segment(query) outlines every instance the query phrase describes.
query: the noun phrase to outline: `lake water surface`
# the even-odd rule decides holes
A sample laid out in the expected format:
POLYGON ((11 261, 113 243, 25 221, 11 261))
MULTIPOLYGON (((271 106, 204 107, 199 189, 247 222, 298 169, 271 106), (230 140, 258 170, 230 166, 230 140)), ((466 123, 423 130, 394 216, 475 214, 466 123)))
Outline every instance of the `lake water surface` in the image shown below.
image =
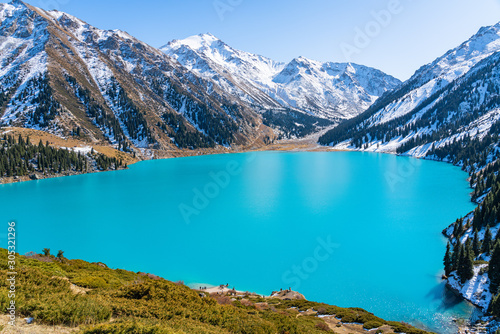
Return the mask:
POLYGON ((447 293, 440 279, 446 242, 440 232, 458 218, 475 209, 470 201, 467 175, 458 168, 443 163, 379 154, 347 152, 329 153, 283 153, 263 152, 140 162, 127 170, 6 185, 0 187, 1 221, 15 220, 18 224, 18 246, 21 253, 51 248, 55 252, 62 248, 66 257, 105 262, 109 267, 154 273, 173 281, 181 280, 187 283, 229 284, 239 290, 247 290, 269 295, 272 291, 291 287, 303 293, 308 299, 348 307, 362 307, 385 319, 403 321, 442 333, 452 332, 451 318, 471 316, 472 307, 447 293))

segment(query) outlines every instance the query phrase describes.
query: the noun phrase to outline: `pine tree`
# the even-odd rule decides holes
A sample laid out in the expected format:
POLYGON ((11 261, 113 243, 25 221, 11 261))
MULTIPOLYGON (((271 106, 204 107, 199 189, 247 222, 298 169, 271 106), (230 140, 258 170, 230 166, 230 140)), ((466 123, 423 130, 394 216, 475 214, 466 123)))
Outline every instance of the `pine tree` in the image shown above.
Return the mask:
POLYGON ((466 281, 472 279, 474 276, 474 262, 472 246, 470 243, 465 249, 464 264, 464 278, 466 281))
POLYGON ((478 257, 481 253, 481 243, 478 236, 478 233, 475 233, 474 236, 472 246, 473 252, 474 254, 474 258, 478 257))
POLYGON ((456 226, 455 237, 458 238, 462 237, 464 230, 463 223, 463 219, 459 219, 458 221, 457 219, 456 226))
POLYGON ((497 218, 497 211, 496 207, 493 207, 490 214, 489 222, 489 226, 495 226, 497 221, 496 216, 497 218))
POLYGON ((461 243, 460 239, 457 239, 456 245, 454 246, 454 250, 452 256, 452 270, 457 270, 458 268, 458 264, 460 257, 461 243))
POLYGON ((448 241, 446 252, 444 259, 445 275, 448 276, 450 275, 453 269, 452 255, 451 252, 450 248, 450 244, 448 241))
POLYGON ((473 265, 472 250, 471 246, 465 247, 467 246, 461 246, 459 260, 458 264, 457 273, 460 278, 462 284, 471 279, 474 275, 473 265))
POLYGON ((472 248, 472 240, 469 236, 466 241, 464 246, 466 250, 469 248, 473 249, 472 248))
POLYGON ((457 252, 457 261, 455 265, 455 269, 456 269, 458 277, 462 280, 462 277, 464 273, 464 261, 465 249, 463 245, 460 245, 460 247, 457 252))
POLYGON ((490 280, 490 290, 494 295, 498 290, 498 288, 500 284, 500 241, 497 241, 494 247, 489 265, 488 275, 490 280))
POLYGON ((487 255, 489 255, 491 251, 493 245, 492 244, 492 234, 488 226, 484 237, 482 248, 482 252, 486 254, 487 255))
POLYGON ((494 316, 500 316, 500 294, 497 294, 492 300, 489 307, 488 312, 489 313, 494 316))

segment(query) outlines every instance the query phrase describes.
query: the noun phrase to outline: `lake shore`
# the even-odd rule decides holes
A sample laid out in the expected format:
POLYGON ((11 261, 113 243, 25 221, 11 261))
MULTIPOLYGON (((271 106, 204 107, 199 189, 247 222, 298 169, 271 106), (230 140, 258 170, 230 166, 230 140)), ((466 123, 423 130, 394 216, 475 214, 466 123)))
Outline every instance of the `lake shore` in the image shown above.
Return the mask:
MULTIPOLYGON (((273 144, 260 147, 253 147, 242 149, 231 150, 223 149, 219 151, 208 152, 192 151, 185 151, 175 156, 168 157, 164 159, 171 159, 179 157, 187 157, 217 154, 232 154, 236 153, 259 152, 268 151, 273 152, 331 152, 340 151, 329 147, 325 147, 317 144, 310 138, 299 140, 288 140, 273 144)), ((51 175, 42 178, 47 178, 67 176, 81 174, 83 173, 74 173, 76 174, 64 175, 51 175)), ((20 182, 25 180, 18 181, 12 178, 11 182, 20 182)), ((131 164, 142 161, 138 159, 131 164)), ((350 151, 348 150, 340 150, 343 151, 350 151)))
MULTIPOLYGON (((121 152, 110 146, 102 143, 91 143, 71 138, 69 139, 63 138, 41 131, 31 129, 19 128, 0 128, 0 135, 8 134, 16 137, 20 135, 25 139, 29 137, 32 144, 36 145, 40 140, 44 143, 48 142, 50 146, 57 148, 63 148, 73 150, 76 152, 93 150, 112 158, 114 157, 122 159, 129 166, 142 161, 181 158, 200 156, 223 154, 230 154, 271 151, 292 152, 328 152, 349 151, 344 149, 340 150, 320 145, 317 142, 319 137, 323 134, 325 130, 303 138, 284 140, 274 143, 266 145, 251 145, 244 147, 237 147, 233 149, 229 149, 225 147, 218 147, 214 149, 190 150, 180 150, 163 152, 159 151, 152 151, 141 158, 128 153, 121 152)), ((61 174, 48 174, 36 172, 30 175, 22 176, 0 177, 0 184, 7 184, 63 177, 117 171, 115 170, 102 171, 95 169, 84 172, 65 172, 61 174)))

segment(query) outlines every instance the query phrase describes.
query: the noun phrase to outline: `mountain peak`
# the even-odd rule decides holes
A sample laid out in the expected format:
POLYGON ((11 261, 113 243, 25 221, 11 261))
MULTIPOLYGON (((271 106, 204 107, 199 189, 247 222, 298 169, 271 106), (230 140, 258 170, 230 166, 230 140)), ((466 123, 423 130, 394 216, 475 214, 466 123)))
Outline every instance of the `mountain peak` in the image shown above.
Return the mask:
POLYGON ((305 67, 316 66, 320 66, 323 64, 317 61, 313 60, 312 60, 303 56, 299 56, 299 57, 293 59, 289 64, 289 65, 294 66, 305 67))
POLYGON ((479 29, 480 30, 476 33, 476 37, 478 35, 481 35, 487 32, 496 32, 500 31, 500 22, 499 22, 495 24, 490 26, 484 26, 479 29))
POLYGON ((205 40, 220 40, 220 39, 216 37, 216 36, 211 33, 201 33, 196 36, 198 36, 205 40))
POLYGON ((500 23, 497 24, 480 28, 478 32, 462 45, 468 45, 476 51, 483 52, 492 52, 497 51, 500 47, 500 23))
POLYGON ((410 78, 409 82, 413 85, 419 83, 425 83, 431 80, 443 79, 443 83, 449 83, 460 77, 467 72, 480 61, 496 52, 500 51, 500 22, 495 25, 480 28, 478 32, 467 40, 457 47, 448 51, 448 52, 431 63, 423 66, 410 78))
POLYGON ((173 48, 184 46, 187 46, 192 49, 198 51, 205 48, 211 48, 214 43, 223 43, 221 40, 210 33, 204 33, 192 36, 191 36, 181 40, 174 40, 170 42, 166 45, 160 48, 161 49, 172 47, 173 48))
POLYGON ((9 16, 12 15, 14 11, 24 10, 31 9, 28 4, 27 4, 20 0, 12 0, 8 3, 0 3, 0 10, 4 11, 6 10, 10 11, 9 16))
POLYGON ((190 37, 186 39, 173 41, 160 49, 183 65, 199 74, 208 78, 218 80, 219 85, 225 89, 231 89, 234 93, 249 99, 249 102, 254 104, 258 101, 264 101, 263 106, 274 108, 277 104, 283 107, 297 108, 329 118, 337 117, 346 118, 354 116, 366 108, 379 96, 400 84, 399 80, 391 77, 377 70, 366 68, 358 73, 359 66, 348 64, 324 63, 301 56, 293 59, 287 64, 274 61, 268 58, 247 52, 237 50, 226 44, 212 34, 208 33, 190 37), (262 98, 263 93, 266 97, 262 98))
POLYGON ((29 8, 28 7, 25 3, 19 0, 12 0, 11 2, 7 3, 0 3, 0 10, 3 12, 7 11, 9 14, 9 16, 13 14, 14 11, 21 10, 29 8))
POLYGON ((21 5, 26 6, 26 4, 20 0, 10 0, 12 1, 8 4, 15 5, 21 5))

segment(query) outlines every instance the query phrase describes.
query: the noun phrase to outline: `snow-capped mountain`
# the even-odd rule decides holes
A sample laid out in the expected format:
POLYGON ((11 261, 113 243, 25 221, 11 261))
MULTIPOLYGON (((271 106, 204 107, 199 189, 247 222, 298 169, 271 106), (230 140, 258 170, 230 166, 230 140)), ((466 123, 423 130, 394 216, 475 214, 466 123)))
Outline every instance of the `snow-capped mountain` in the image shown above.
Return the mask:
POLYGON ((430 64, 423 66, 407 81, 394 91, 385 94, 363 114, 328 133, 321 139, 321 143, 364 149, 375 151, 394 152, 408 148, 409 154, 424 156, 432 146, 437 147, 468 133, 487 133, 490 126, 496 122, 496 109, 500 107, 497 102, 500 83, 497 67, 500 47, 500 23, 494 26, 481 28, 478 33, 457 48, 451 50, 430 64), (422 144, 412 148, 412 143, 422 144))
POLYGON ((246 52, 233 49, 222 41, 211 34, 201 34, 182 40, 176 40, 159 49, 172 56, 189 68, 194 70, 199 73, 209 72, 216 74, 213 68, 208 67, 212 65, 206 62, 196 63, 204 59, 199 56, 204 56, 211 61, 238 77, 245 78, 263 85, 271 85, 271 81, 272 76, 283 69, 285 65, 284 63, 276 62, 268 58, 246 52))
POLYGON ((353 65, 322 64, 299 58, 286 65, 269 59, 233 49, 211 35, 200 35, 181 42, 172 42, 162 51, 177 50, 174 58, 144 43, 123 31, 98 29, 75 17, 59 11, 46 11, 15 0, 8 4, 0 4, 0 86, 0 126, 16 126, 34 128, 67 137, 77 132, 85 139, 105 143, 125 151, 168 151, 187 148, 206 148, 263 143, 276 138, 304 136, 330 125, 337 118, 355 115, 374 101, 378 95, 396 85, 399 81, 378 71, 353 65))
POLYGON ((222 88, 242 98, 248 102, 257 104, 272 108, 280 108, 280 104, 258 89, 260 85, 270 85, 272 75, 282 69, 284 64, 278 63, 264 57, 233 49, 220 40, 210 34, 203 34, 188 38, 182 41, 176 40, 159 49, 174 58, 185 67, 197 74, 214 81, 222 88))
POLYGON ((17 0, 7 4, 0 4, 0 84, 2 88, 0 95, 0 124, 40 129, 65 137, 71 136, 78 127, 81 136, 90 140, 106 142, 122 150, 154 149, 169 151, 181 148, 199 148, 248 143, 270 131, 263 127, 261 116, 248 107, 244 102, 205 79, 189 71, 160 51, 119 30, 107 31, 98 29, 73 16, 57 11, 44 11, 17 0))
POLYGON ((175 40, 162 47, 162 51, 174 58, 187 68, 204 77, 212 79, 222 88, 230 91, 243 99, 264 109, 284 107, 302 110, 318 116, 333 119, 343 119, 353 117, 365 110, 383 93, 398 86, 400 81, 378 70, 354 64, 322 63, 301 57, 294 59, 288 64, 277 62, 265 57, 234 49, 211 34, 202 34, 182 40, 175 40))
POLYGON ((399 85, 400 81, 375 69, 351 63, 335 63, 331 62, 321 63, 301 57, 292 60, 284 69, 273 77, 277 97, 295 107, 315 112, 323 116, 331 116, 344 119, 354 117, 369 107, 385 92, 393 89, 399 85))

